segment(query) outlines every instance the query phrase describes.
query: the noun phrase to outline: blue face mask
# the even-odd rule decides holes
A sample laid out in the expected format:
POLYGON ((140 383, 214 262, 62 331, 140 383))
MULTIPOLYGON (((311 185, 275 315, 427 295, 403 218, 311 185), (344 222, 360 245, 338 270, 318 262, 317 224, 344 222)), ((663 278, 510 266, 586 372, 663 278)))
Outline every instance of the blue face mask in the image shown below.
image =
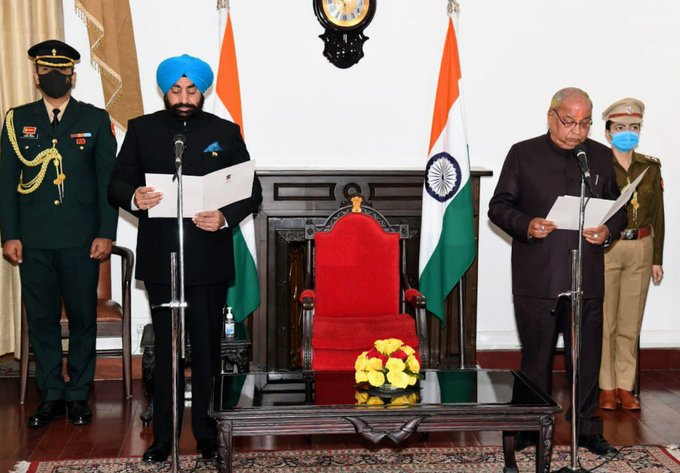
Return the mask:
POLYGON ((612 145, 620 151, 625 152, 629 151, 637 146, 639 142, 639 134, 635 132, 631 131, 622 131, 612 135, 612 145))

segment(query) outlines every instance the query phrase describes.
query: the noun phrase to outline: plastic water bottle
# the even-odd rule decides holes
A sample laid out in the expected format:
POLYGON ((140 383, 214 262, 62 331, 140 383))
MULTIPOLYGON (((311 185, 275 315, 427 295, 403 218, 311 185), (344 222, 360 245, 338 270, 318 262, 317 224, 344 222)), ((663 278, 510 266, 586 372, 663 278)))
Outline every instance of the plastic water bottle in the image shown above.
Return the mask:
POLYGON ((226 338, 233 338, 235 335, 235 325, 231 307, 227 307, 227 311, 225 319, 224 332, 226 338))

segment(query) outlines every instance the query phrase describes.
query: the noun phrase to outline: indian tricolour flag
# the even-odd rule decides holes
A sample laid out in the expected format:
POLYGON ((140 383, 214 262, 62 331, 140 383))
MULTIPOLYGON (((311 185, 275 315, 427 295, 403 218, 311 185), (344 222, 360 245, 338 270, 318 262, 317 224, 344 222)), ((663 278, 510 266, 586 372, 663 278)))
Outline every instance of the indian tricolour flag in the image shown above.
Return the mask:
MULTIPOLYGON (((235 266, 235 278, 228 288, 227 305, 231 307, 236 321, 242 321, 260 305, 259 281, 257 272, 255 238, 253 217, 250 215, 240 223, 239 228, 233 229, 234 262, 235 266)), ((216 90, 218 98, 215 102, 215 114, 231 121, 239 125, 243 134, 242 112, 239 81, 233 32, 227 4, 219 7, 220 21, 220 57, 216 83, 216 90)))
POLYGON ((430 143, 423 194, 420 250, 419 289, 427 299, 427 308, 445 323, 445 299, 474 260, 476 251, 473 217, 473 210, 468 151, 460 93, 461 73, 456 36, 452 20, 450 18, 440 70, 432 123, 430 143))

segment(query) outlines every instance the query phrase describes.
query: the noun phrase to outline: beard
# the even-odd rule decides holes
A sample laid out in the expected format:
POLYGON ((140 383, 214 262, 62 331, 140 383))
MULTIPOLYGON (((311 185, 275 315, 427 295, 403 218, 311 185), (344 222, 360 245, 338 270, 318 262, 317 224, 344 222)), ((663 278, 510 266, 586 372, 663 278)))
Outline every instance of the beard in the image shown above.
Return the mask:
POLYGON ((188 103, 184 103, 170 104, 166 94, 163 98, 166 110, 174 117, 181 120, 186 120, 190 119, 199 113, 203 109, 204 101, 204 96, 202 95, 197 105, 192 104, 188 103))

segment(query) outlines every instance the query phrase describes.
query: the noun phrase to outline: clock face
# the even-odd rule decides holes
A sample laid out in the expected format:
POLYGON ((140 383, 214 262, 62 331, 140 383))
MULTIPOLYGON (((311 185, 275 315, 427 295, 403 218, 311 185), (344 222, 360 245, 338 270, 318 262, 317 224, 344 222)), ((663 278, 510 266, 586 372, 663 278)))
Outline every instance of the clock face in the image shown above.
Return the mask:
POLYGON ((372 13, 371 8, 372 0, 320 0, 324 17, 328 22, 337 27, 351 29, 363 23, 369 19, 369 12, 372 13))

